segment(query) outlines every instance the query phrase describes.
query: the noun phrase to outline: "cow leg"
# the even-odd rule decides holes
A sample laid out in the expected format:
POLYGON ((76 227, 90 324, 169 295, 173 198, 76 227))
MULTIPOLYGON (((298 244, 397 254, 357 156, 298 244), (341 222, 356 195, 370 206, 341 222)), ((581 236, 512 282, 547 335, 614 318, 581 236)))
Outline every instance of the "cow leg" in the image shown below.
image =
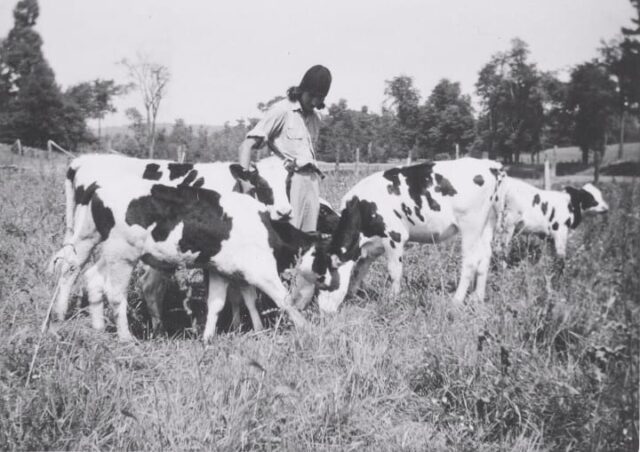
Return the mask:
POLYGON ((278 308, 286 312, 296 327, 303 328, 307 326, 307 322, 302 315, 292 304, 292 296, 288 294, 275 269, 269 271, 268 267, 264 267, 260 273, 256 272, 251 275, 246 275, 247 282, 263 292, 274 301, 278 308))
POLYGON ((485 226, 481 239, 477 245, 477 252, 479 256, 479 260, 476 275, 476 284, 473 296, 478 301, 483 301, 485 297, 486 286, 492 253, 491 244, 493 237, 494 225, 489 221, 485 226))
POLYGON ((206 343, 210 341, 214 335, 219 314, 222 310, 225 304, 228 284, 228 280, 220 275, 210 272, 209 277, 209 285, 207 303, 208 312, 203 336, 203 341, 206 343))
POLYGON ((350 283, 347 294, 347 296, 354 296, 362 283, 375 259, 385 252, 385 247, 380 243, 368 242, 361 246, 361 256, 356 262, 351 274, 350 283))
POLYGON ((105 293, 105 285, 106 283, 104 273, 105 269, 102 261, 100 260, 85 272, 86 286, 90 313, 92 325, 93 328, 99 331, 103 331, 105 326, 103 296, 105 293))
POLYGON ((507 216, 503 224, 498 233, 497 248, 496 256, 502 261, 503 267, 506 267, 510 249, 510 245, 516 228, 516 221, 507 216))
POLYGON ((348 290, 347 296, 355 296, 357 291, 369 270, 371 265, 376 258, 366 257, 367 258, 360 257, 355 263, 352 273, 348 290))
POLYGON ((387 254, 387 266, 390 278, 391 278, 391 292, 394 297, 396 297, 399 295, 401 288, 401 283, 403 267, 402 258, 402 249, 399 253, 395 251, 387 254))
POLYGON ((243 301, 242 299, 243 295, 240 288, 236 285, 232 285, 228 287, 226 298, 226 303, 230 304, 232 312, 231 323, 231 328, 234 330, 239 330, 241 327, 241 312, 240 308, 243 301))
POLYGON ((144 271, 139 280, 139 285, 141 289, 142 295, 152 322, 152 327, 154 334, 161 334, 164 330, 164 325, 162 319, 162 315, 164 307, 164 301, 166 293, 168 280, 171 276, 164 271, 155 269, 153 267, 145 265, 144 271))
POLYGON ((462 239, 462 261, 460 278, 458 286, 453 298, 453 303, 459 306, 462 305, 468 290, 476 275, 483 252, 482 239, 482 232, 485 226, 479 225, 483 229, 477 230, 478 226, 469 225, 460 228, 462 239))
POLYGON ((96 242, 88 240, 79 241, 75 246, 75 252, 70 260, 62 260, 60 264, 60 275, 58 291, 53 311, 55 319, 60 321, 64 320, 67 312, 72 288, 82 271, 96 245, 96 242))
POLYGON ((552 240, 554 251, 552 273, 552 278, 551 280, 552 286, 556 286, 560 278, 564 271, 565 264, 566 250, 568 235, 568 229, 563 224, 559 230, 552 234, 552 240))
POLYGON ((315 284, 310 284, 301 274, 296 274, 296 276, 293 291, 292 299, 296 301, 295 307, 301 311, 305 309, 312 299, 315 292, 315 284))
POLYGON ((119 340, 125 342, 134 340, 129 328, 127 316, 127 306, 128 308, 127 294, 128 284, 134 267, 132 263, 126 260, 118 259, 107 263, 107 273, 105 293, 112 307, 115 316, 118 335, 119 340))
POLYGON ((334 291, 322 290, 319 291, 317 299, 320 310, 324 312, 336 312, 346 297, 350 282, 351 282, 351 275, 355 262, 349 261, 339 267, 337 270, 339 274, 340 284, 338 288, 334 291))
POLYGON ((259 331, 263 329, 263 326, 260 315, 256 307, 257 292, 253 286, 243 286, 241 290, 244 302, 249 312, 254 330, 259 331))

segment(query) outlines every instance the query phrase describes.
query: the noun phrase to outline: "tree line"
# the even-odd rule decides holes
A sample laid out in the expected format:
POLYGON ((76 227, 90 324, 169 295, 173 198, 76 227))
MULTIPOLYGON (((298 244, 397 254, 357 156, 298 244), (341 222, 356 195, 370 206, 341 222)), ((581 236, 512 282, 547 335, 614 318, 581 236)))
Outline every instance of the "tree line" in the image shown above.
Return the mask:
MULTIPOLYGON (((623 27, 619 37, 601 44, 597 58, 572 67, 565 82, 556 73, 539 69, 533 60, 527 42, 514 38, 509 48, 494 54, 479 72, 475 87, 476 102, 462 91, 459 82, 441 79, 424 100, 412 77, 402 74, 386 81, 384 102, 380 113, 371 111, 365 106, 353 110, 343 98, 330 105, 323 116, 316 152, 319 159, 327 161, 353 161, 357 153, 362 161, 378 162, 406 158, 442 158, 456 154, 484 155, 517 164, 525 154, 535 158, 540 151, 553 146, 579 145, 585 163, 611 143, 620 143, 640 140, 640 0, 630 0, 637 16, 632 18, 630 27, 623 27)), ((129 79, 128 83, 97 79, 63 89, 56 83, 54 74, 42 52, 42 39, 34 29, 39 13, 37 0, 20 0, 14 9, 14 26, 0 43, 0 142, 10 143, 19 137, 25 144, 43 147, 50 138, 72 150, 104 146, 100 128, 101 120, 115 109, 112 103, 115 97, 135 89, 141 96, 143 110, 131 107, 125 112, 130 124, 128 133, 110 137, 108 146, 130 155, 175 158, 177 148, 186 150, 189 160, 236 159, 238 146, 258 118, 241 119, 213 131, 206 127, 193 127, 180 118, 169 128, 156 128, 157 115, 170 81, 168 69, 141 56, 135 61, 121 60, 129 79), (97 134, 87 128, 87 119, 98 120, 97 134)), ((258 104, 258 110, 265 111, 283 95, 258 104)))

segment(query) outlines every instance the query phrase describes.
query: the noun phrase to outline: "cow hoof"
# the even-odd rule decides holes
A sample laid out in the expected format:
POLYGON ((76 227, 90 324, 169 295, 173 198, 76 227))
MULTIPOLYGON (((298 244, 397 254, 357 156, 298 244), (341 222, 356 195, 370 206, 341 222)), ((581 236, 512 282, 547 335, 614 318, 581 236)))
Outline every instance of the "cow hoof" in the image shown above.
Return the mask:
POLYGON ((118 340, 120 343, 127 344, 132 344, 136 342, 136 339, 130 334, 123 335, 125 334, 118 336, 118 340))
POLYGON ((55 339, 60 339, 60 333, 62 326, 62 322, 60 321, 50 321, 45 332, 51 336, 57 338, 55 339))
POLYGON ((448 310, 446 314, 447 321, 448 320, 451 324, 455 319, 455 315, 453 311, 452 310, 448 310))

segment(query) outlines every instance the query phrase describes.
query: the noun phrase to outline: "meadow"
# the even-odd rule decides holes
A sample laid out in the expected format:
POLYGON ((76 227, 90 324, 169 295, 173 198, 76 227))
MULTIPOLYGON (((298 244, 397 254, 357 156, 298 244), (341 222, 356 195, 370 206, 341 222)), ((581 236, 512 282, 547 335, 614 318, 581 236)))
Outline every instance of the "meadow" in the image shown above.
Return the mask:
MULTIPOLYGON (((394 300, 387 293, 383 261, 376 262, 362 296, 346 301, 337 315, 326 315, 313 306, 304 314, 312 325, 309 331, 296 331, 285 318, 264 332, 220 333, 209 346, 194 338, 144 338, 134 344, 119 344, 112 329, 102 334, 91 330, 88 316, 78 308, 56 335, 43 336, 31 380, 27 383, 29 367, 55 282, 45 271, 49 259, 60 245, 64 231, 63 160, 28 159, 0 153, 0 339, 0 450, 72 449, 76 450, 129 449, 285 450, 530 451, 572 450, 579 451, 638 450, 638 404, 640 336, 640 183, 637 179, 602 183, 601 189, 612 210, 608 215, 586 219, 571 239, 566 270, 554 288, 549 284, 552 262, 543 242, 534 238, 519 241, 521 248, 540 251, 503 270, 499 265, 490 275, 487 300, 450 317, 450 300, 457 281, 459 248, 456 242, 435 246, 414 244, 407 250, 402 294, 394 300)), ((322 194, 336 206, 343 193, 356 182, 353 175, 342 173, 325 178, 322 194)))

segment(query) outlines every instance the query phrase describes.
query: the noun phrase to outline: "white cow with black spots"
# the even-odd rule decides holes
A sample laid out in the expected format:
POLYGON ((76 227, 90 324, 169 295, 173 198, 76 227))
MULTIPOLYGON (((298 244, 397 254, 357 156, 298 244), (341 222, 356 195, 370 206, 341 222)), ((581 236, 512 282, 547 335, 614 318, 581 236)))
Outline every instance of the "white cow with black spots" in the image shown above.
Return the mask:
POLYGON ((99 238, 103 241, 101 256, 97 264, 98 272, 102 277, 100 284, 92 285, 89 300, 93 326, 98 329, 104 329, 102 295, 106 296, 114 308, 119 339, 132 340, 126 314, 128 281, 138 259, 159 268, 203 268, 209 271, 208 313, 203 338, 206 342, 214 335, 217 317, 225 302, 227 287, 230 282, 240 285, 247 307, 255 309, 255 288, 264 292, 282 309, 286 311, 296 326, 305 326, 305 320, 291 304, 297 293, 288 294, 279 277, 283 260, 288 262, 300 252, 308 266, 298 274, 312 286, 318 285, 327 288, 334 282, 327 254, 315 250, 319 238, 298 231, 286 222, 273 222, 265 206, 251 197, 231 192, 225 193, 185 186, 171 187, 144 180, 131 181, 126 187, 96 187, 90 191, 87 207, 80 216, 70 240, 75 248, 89 246, 99 238))
MULTIPOLYGON (((73 159, 69 165, 65 182, 66 210, 66 228, 63 248, 54 257, 53 262, 60 272, 59 289, 54 309, 55 319, 63 320, 67 311, 71 289, 94 251, 104 238, 95 233, 93 241, 85 240, 75 244, 71 239, 85 213, 92 193, 99 187, 115 187, 126 191, 127 187, 140 181, 155 182, 171 186, 183 186, 202 187, 226 192, 234 189, 252 194, 265 205, 273 219, 288 218, 291 212, 285 184, 287 173, 278 157, 269 157, 258 162, 255 169, 246 172, 239 164, 230 162, 196 163, 178 163, 166 160, 146 160, 111 154, 87 154, 73 159)), ((145 297, 156 331, 161 325, 160 314, 162 310, 159 297, 145 297)), ((89 292, 102 277, 100 265, 95 264, 86 272, 89 292)), ((150 285, 162 279, 161 271, 151 268, 146 270, 146 280, 150 285)), ((154 293, 147 284, 142 293, 154 293)))
POLYGON ((568 186, 562 191, 539 189, 519 179, 507 177, 505 181, 506 196, 503 216, 499 230, 501 253, 505 255, 514 234, 520 233, 533 234, 543 237, 549 237, 553 241, 556 256, 561 259, 565 258, 569 232, 574 229, 581 223, 583 215, 587 215, 608 212, 608 205, 604 200, 601 191, 591 183, 586 184, 580 189, 568 186))
MULTIPOLYGON (((425 243, 439 243, 459 234, 462 241, 462 265, 459 283, 453 299, 456 304, 462 303, 471 284, 475 281, 475 297, 483 300, 491 255, 491 244, 496 223, 501 211, 504 198, 502 182, 506 175, 501 164, 495 161, 465 158, 452 161, 430 162, 387 170, 370 175, 355 185, 342 199, 340 221, 328 250, 334 260, 341 264, 341 285, 344 289, 342 280, 349 275, 349 266, 354 265, 348 292, 353 294, 361 283, 373 261, 380 255, 385 255, 393 294, 400 293, 404 246, 409 241, 425 243)), ((318 302, 322 310, 336 311, 346 295, 344 291, 321 295, 318 302)))

